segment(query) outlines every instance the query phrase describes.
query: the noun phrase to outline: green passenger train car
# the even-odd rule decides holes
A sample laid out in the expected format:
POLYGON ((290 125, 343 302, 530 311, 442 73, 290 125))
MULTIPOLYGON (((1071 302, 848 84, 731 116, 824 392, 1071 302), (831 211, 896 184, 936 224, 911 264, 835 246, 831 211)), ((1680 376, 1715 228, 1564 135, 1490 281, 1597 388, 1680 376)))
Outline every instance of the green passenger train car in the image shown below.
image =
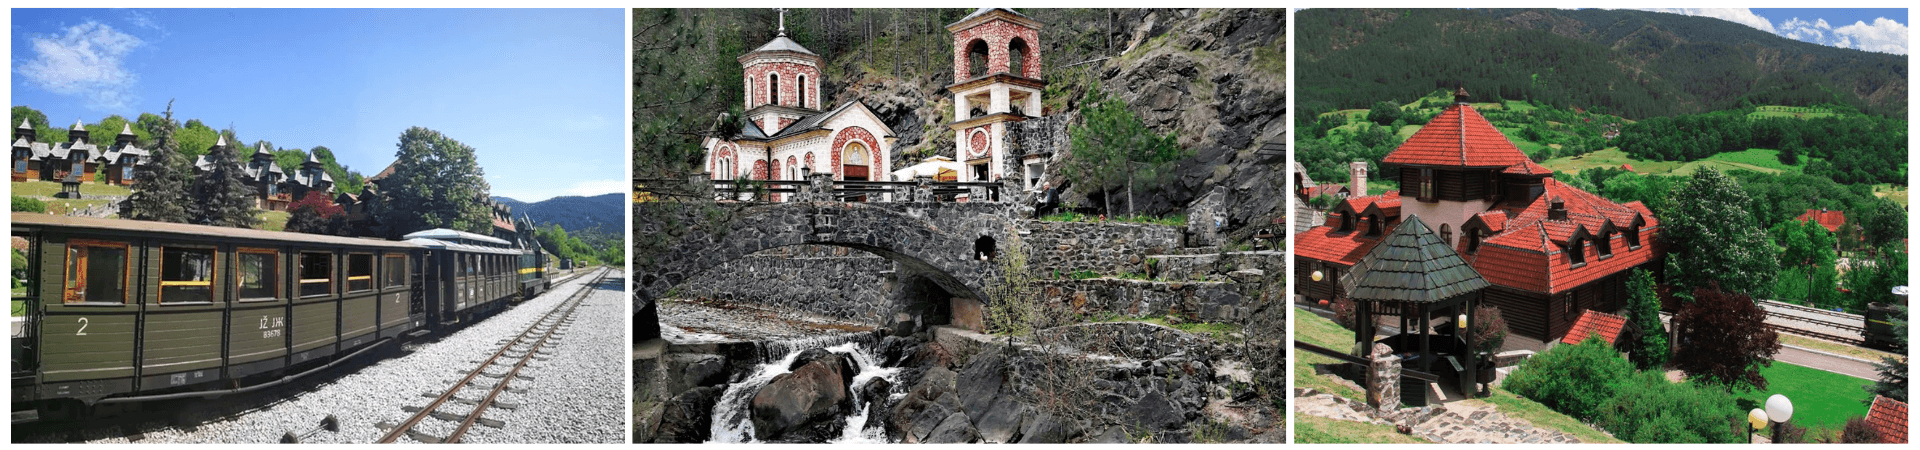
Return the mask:
POLYGON ((497 238, 486 243, 452 230, 428 230, 397 241, 167 223, 14 213, 11 222, 14 252, 25 255, 26 267, 17 267, 12 302, 12 397, 15 422, 82 416, 98 405, 246 393, 313 373, 397 340, 476 320, 522 297, 534 295, 523 288, 536 281, 544 290, 547 280, 524 278, 525 251, 497 238))

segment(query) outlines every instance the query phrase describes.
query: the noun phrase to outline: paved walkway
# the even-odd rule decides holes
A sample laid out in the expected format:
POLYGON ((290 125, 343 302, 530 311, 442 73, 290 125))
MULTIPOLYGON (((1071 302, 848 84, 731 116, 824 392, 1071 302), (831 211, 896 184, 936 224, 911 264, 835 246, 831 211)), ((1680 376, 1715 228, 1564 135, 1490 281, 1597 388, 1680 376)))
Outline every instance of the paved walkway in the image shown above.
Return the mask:
POLYGON ((1468 444, 1554 444, 1581 443, 1574 435, 1556 430, 1539 428, 1524 420, 1505 416, 1492 406, 1480 401, 1462 401, 1419 408, 1404 408, 1393 411, 1377 411, 1364 403, 1326 393, 1321 393, 1308 389, 1297 389, 1293 408, 1300 414, 1339 420, 1405 427, 1415 436, 1437 443, 1468 444))
POLYGON ((1872 380, 1879 379, 1878 372, 1872 363, 1853 358, 1839 356, 1832 354, 1783 345, 1779 353, 1775 355, 1775 361, 1783 362, 1829 372, 1872 380))

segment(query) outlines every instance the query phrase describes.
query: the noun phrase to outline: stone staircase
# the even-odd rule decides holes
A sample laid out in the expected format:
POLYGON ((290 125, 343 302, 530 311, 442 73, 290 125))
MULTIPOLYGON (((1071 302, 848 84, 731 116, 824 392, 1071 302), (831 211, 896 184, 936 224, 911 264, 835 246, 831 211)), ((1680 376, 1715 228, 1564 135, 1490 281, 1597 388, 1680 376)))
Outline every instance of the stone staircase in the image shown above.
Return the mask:
POLYGON ((1506 416, 1490 405, 1483 402, 1459 402, 1416 408, 1404 408, 1393 410, 1379 410, 1355 400, 1306 388, 1300 388, 1295 391, 1294 410, 1301 414, 1338 420, 1394 426, 1420 438, 1439 443, 1466 444, 1553 444, 1582 443, 1575 436, 1558 430, 1539 428, 1524 420, 1506 416))

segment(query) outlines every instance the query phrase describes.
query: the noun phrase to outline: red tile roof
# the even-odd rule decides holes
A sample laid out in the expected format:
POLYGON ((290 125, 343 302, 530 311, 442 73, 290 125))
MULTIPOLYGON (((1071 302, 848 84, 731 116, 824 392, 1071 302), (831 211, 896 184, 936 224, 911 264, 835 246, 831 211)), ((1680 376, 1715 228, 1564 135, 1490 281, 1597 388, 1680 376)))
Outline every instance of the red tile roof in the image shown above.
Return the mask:
POLYGON ((1368 252, 1380 242, 1379 237, 1367 237, 1362 230, 1347 232, 1338 232, 1336 227, 1329 226, 1320 226, 1301 233, 1293 238, 1293 244, 1296 257, 1308 258, 1348 266, 1356 263, 1368 252))
POLYGON ((1908 442, 1908 408, 1907 403, 1877 395, 1865 419, 1869 427, 1873 428, 1878 433, 1881 443, 1896 443, 1903 444, 1908 442))
POLYGON ((1387 164, 1397 164, 1460 167, 1506 167, 1528 162, 1527 156, 1516 147, 1496 128, 1469 105, 1455 104, 1448 107, 1387 156, 1383 162, 1387 164))
POLYGON ((1626 317, 1590 310, 1584 310, 1561 341, 1567 344, 1577 344, 1586 339, 1589 335, 1598 334, 1601 339, 1610 345, 1615 343, 1626 323, 1626 317))
POLYGON ((1810 209, 1796 218, 1797 221, 1803 223, 1811 219, 1816 221, 1825 228, 1831 232, 1837 233, 1841 226, 1846 223, 1846 218, 1843 211, 1838 210, 1810 209))
POLYGON ((1538 164, 1533 162, 1529 158, 1519 163, 1509 167, 1501 173, 1528 175, 1551 175, 1553 171, 1538 164))
POLYGON ((1345 195, 1348 189, 1346 185, 1342 184, 1323 184, 1306 188, 1306 195, 1308 199, 1316 198, 1321 195, 1345 195))

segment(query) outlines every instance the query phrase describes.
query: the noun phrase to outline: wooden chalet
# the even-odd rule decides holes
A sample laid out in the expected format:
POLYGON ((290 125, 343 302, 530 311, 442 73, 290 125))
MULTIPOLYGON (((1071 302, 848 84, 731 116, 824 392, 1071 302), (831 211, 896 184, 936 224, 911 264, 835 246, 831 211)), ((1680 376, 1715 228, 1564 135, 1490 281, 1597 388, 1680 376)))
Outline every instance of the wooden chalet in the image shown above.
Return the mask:
POLYGON ((1627 305, 1626 276, 1636 266, 1658 271, 1663 250, 1657 238, 1660 223, 1640 201, 1621 204, 1553 180, 1551 171, 1533 162, 1467 103, 1465 89, 1456 92, 1456 101, 1384 159, 1383 173, 1397 174, 1402 189, 1379 195, 1350 197, 1328 212, 1325 222, 1295 237, 1296 293, 1309 302, 1349 297, 1349 292, 1336 282, 1408 217, 1417 215, 1493 286, 1485 292, 1485 302, 1500 308, 1513 333, 1548 343, 1564 336, 1584 310, 1618 313, 1627 305))
POLYGON ((30 122, 23 119, 14 134, 11 180, 15 182, 35 180, 80 183, 97 182, 123 186, 132 184, 135 167, 149 158, 149 151, 135 145, 136 136, 126 124, 110 146, 102 146, 88 141, 89 133, 78 120, 68 131, 68 141, 55 143, 35 142, 37 135, 30 122))

